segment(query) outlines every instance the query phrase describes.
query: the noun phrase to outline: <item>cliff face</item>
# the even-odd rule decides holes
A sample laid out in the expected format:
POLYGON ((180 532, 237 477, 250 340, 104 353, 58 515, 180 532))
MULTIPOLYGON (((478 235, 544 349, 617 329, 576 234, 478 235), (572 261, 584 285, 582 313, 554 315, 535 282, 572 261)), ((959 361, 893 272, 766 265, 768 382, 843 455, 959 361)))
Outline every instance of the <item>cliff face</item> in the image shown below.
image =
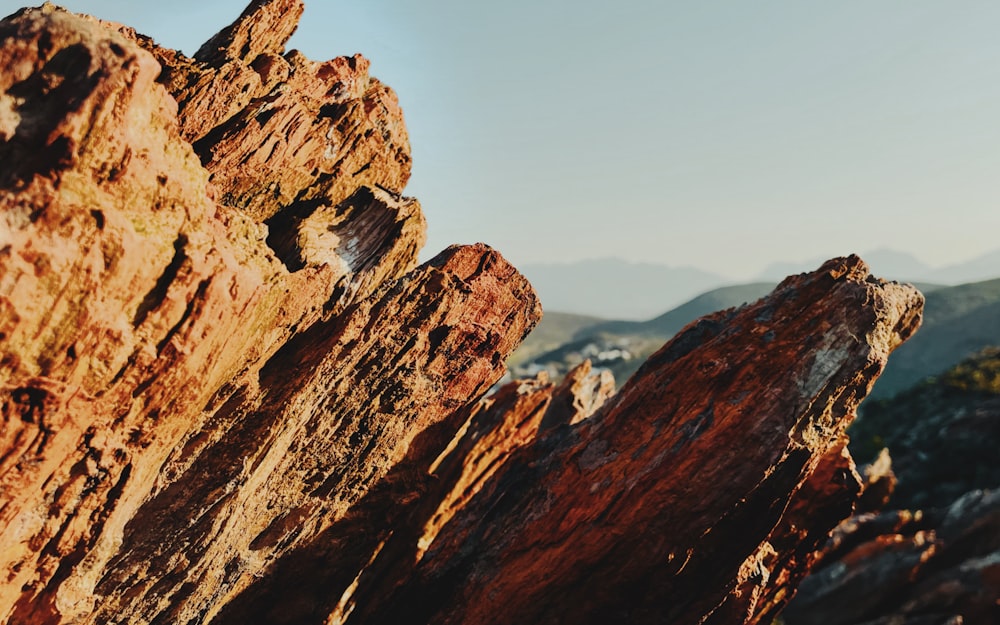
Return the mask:
MULTIPOLYGON (((90 592, 99 586, 142 504, 189 485, 182 478, 223 439, 235 442, 237 424, 250 413, 259 431, 246 433, 243 445, 268 452, 266 434, 295 437, 295 428, 276 411, 268 418, 254 403, 275 388, 260 388, 263 370, 289 373, 294 360, 322 366, 305 352, 322 349, 318 338, 388 367, 405 353, 431 355, 430 344, 382 344, 365 352, 377 335, 360 320, 376 305, 386 314, 429 313, 429 302, 441 308, 436 320, 457 328, 439 337, 436 352, 503 322, 493 343, 477 343, 467 362, 438 358, 454 371, 427 370, 429 389, 460 372, 468 381, 459 394, 493 382, 507 353, 538 314, 526 282, 506 276, 512 271, 492 252, 477 248, 451 251, 403 283, 393 284, 412 267, 425 235, 418 203, 397 194, 408 174, 406 134, 382 129, 402 128, 402 117, 387 90, 367 78, 362 61, 313 65, 303 60, 281 80, 250 92, 244 113, 271 105, 271 118, 308 127, 278 135, 264 126, 263 112, 236 127, 235 114, 212 105, 212 90, 239 86, 233 79, 195 80, 222 71, 213 65, 174 57, 189 74, 181 109, 163 86, 160 63, 130 40, 97 23, 46 7, 26 12, 3 24, 3 220, 0 275, 3 352, 0 381, 10 397, 5 403, 2 459, 5 580, 2 601, 21 623, 92 612, 90 592), (224 140, 262 141, 273 136, 318 173, 307 179, 276 149, 260 150, 272 163, 236 164, 198 155, 189 141, 195 126, 209 129, 217 139, 200 139, 199 148, 206 156, 224 140), (341 161, 366 157, 363 146, 341 158, 334 145, 364 145, 368 134, 369 152, 404 156, 370 165, 361 176, 342 176, 338 188, 324 182, 341 161), (267 211, 232 202, 239 184, 272 187, 267 211), (275 243, 264 222, 291 213, 282 242, 275 243), (491 298, 492 309, 472 304, 448 313, 451 298, 491 298), (286 356, 291 338, 313 329, 295 356, 286 356), (361 299, 353 320, 343 312, 361 299), (322 229, 309 220, 325 212, 322 229), (329 137, 319 151, 315 137, 329 137)), ((253 7, 230 31, 284 15, 287 7, 271 3, 253 7)), ((216 54, 211 63, 258 77, 250 64, 267 54, 251 49, 247 60, 216 54)), ((257 39, 267 49, 280 49, 292 26, 262 31, 280 40, 257 39)), ((231 493, 237 480, 250 480, 247 474, 227 474, 212 486, 231 493)), ((228 456, 255 465, 237 445, 228 456)), ((372 445, 372 451, 392 456, 392 446, 372 445)), ((432 395, 434 402, 451 399, 444 391, 432 395)), ((212 582, 197 583, 209 595, 212 582)))
POLYGON ((318 63, 282 50, 303 8, 299 0, 260 0, 189 59, 123 27, 73 15, 50 6, 19 12, 0 26, 0 386, 3 418, 0 444, 0 619, 10 623, 268 623, 713 622, 764 622, 787 602, 829 531, 848 514, 860 488, 843 432, 890 352, 919 325, 922 298, 914 289, 873 279, 857 257, 833 260, 815 273, 790 278, 761 302, 709 316, 689 326, 649 360, 615 397, 610 377, 582 367, 557 386, 542 378, 515 382, 481 400, 505 371, 504 361, 542 315, 531 286, 499 254, 483 245, 452 247, 416 268, 425 226, 417 201, 401 196, 411 165, 402 114, 391 91, 371 77, 361 56, 318 63))

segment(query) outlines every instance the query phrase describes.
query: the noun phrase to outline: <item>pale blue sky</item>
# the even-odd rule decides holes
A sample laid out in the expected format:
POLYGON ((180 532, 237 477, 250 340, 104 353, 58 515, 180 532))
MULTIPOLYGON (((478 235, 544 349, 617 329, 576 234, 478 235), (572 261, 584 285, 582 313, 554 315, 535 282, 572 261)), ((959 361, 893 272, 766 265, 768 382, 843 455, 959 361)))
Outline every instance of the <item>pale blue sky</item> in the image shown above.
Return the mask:
MULTIPOLYGON (((517 264, 610 256, 697 267, 744 279, 771 263, 887 248, 910 252, 931 265, 948 265, 1000 247, 1000 3, 993 0, 928 1, 914 0, 609 1, 463 2, 456 0, 306 1, 306 14, 292 44, 318 60, 360 51, 372 60, 372 73, 398 91, 411 135, 415 171, 406 193, 420 198, 430 225, 425 257, 453 242, 488 241, 517 264)), ((69 8, 128 23, 165 45, 189 52, 242 12, 242 1, 125 2, 65 0, 69 8)), ((5 15, 19 4, 1 0, 5 15)))

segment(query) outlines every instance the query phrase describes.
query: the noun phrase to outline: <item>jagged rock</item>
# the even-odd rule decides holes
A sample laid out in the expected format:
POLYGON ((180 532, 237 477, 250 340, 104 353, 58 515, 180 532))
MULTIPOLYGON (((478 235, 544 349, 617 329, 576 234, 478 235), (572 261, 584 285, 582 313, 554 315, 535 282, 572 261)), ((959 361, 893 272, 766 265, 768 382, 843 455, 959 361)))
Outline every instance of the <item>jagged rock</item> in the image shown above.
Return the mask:
MULTIPOLYGON (((342 354, 392 334, 390 327, 374 328, 359 316, 372 309, 450 324, 405 329, 424 337, 403 350, 405 334, 366 355, 408 354, 416 373, 381 386, 382 400, 406 403, 406 392, 419 392, 421 406, 467 400, 498 377, 502 361, 538 315, 530 289, 496 254, 483 248, 455 249, 403 282, 393 282, 412 267, 425 234, 418 203, 353 180, 323 229, 311 223, 315 242, 300 247, 317 261, 290 273, 267 244, 268 229, 240 208, 216 202, 218 184, 209 179, 235 173, 214 162, 207 172, 177 126, 175 101, 156 81, 162 70, 151 55, 100 24, 48 6, 22 12, 1 24, 3 72, 0 76, 0 156, 4 163, 0 241, 0 383, 5 391, 0 476, 3 485, 0 614, 11 623, 43 623, 94 617, 94 588, 108 589, 106 606, 115 604, 116 567, 133 561, 120 551, 123 541, 149 542, 133 522, 158 506, 177 509, 164 495, 193 480, 189 473, 203 453, 238 435, 271 434, 254 403, 277 388, 258 386, 262 368, 307 359, 308 344, 291 354, 295 334, 341 331, 326 346, 339 345, 342 354), (457 342, 465 356, 465 371, 435 369, 457 342), (354 316, 339 315, 355 300, 354 316), (420 296, 410 305, 397 299, 420 296)), ((165 609, 181 614, 185 606, 168 605, 165 595, 124 608, 115 618, 140 623, 165 609)), ((391 458, 411 435, 395 423, 396 444, 374 441, 371 452, 391 458)), ((187 522, 176 518, 177 528, 160 519, 145 531, 178 535, 187 522)), ((272 184, 283 184, 286 171, 276 165, 266 172, 272 184)), ((152 571, 150 585, 163 584, 177 570, 152 571)), ((239 468, 231 479, 250 479, 248 467, 230 467, 213 478, 239 468)), ((217 459, 243 463, 236 445, 217 459)), ((260 2, 255 15, 282 7, 260 2)), ((363 476, 352 478, 352 489, 364 490, 363 476)), ((181 549, 171 562, 192 561, 181 549)), ((434 419, 434 410, 422 410, 420 419, 434 419)), ((383 121, 389 128, 402 121, 398 116, 383 121)), ((193 524, 200 513, 184 509, 193 524)), ((212 542, 217 552, 234 549, 212 542)), ((252 479, 267 477, 259 466, 252 479)), ((271 236, 284 234, 272 224, 271 236)))
POLYGON ((846 449, 846 440, 841 439, 820 461, 816 469, 791 497, 780 522, 768 537, 762 552, 763 560, 752 559, 746 564, 754 567, 741 586, 727 598, 722 609, 716 611, 709 622, 771 624, 783 609, 791 595, 815 564, 819 550, 824 544, 829 534, 831 520, 847 518, 851 513, 853 504, 864 490, 864 484, 859 482, 852 458, 846 449))
POLYGON ((863 471, 864 482, 862 490, 862 495, 855 507, 855 513, 862 513, 881 510, 885 508, 897 486, 898 480, 893 470, 892 459, 887 449, 883 448, 873 462, 864 466, 863 471))
POLYGON ((1000 424, 1000 358, 995 350, 987 350, 891 399, 868 404, 852 432, 852 446, 858 454, 871 455, 878 446, 887 445, 893 456, 889 470, 889 450, 883 449, 870 472, 869 483, 855 516, 841 524, 816 555, 815 572, 804 581, 784 617, 789 625, 816 623, 868 624, 873 623, 942 623, 991 624, 1000 621, 1000 567, 998 561, 1000 528, 997 489, 1000 484, 995 446, 1000 424), (901 509, 875 513, 888 504, 901 509), (891 487, 893 473, 899 479, 895 492, 891 487))
POLYGON ((577 422, 590 416, 613 393, 614 383, 606 373, 592 374, 586 361, 556 387, 543 373, 537 378, 509 382, 494 394, 422 433, 420 443, 411 446, 409 455, 366 498, 350 510, 347 517, 268 570, 257 583, 232 601, 216 622, 220 624, 260 623, 345 622, 383 622, 368 615, 377 606, 355 597, 380 597, 408 578, 414 566, 452 517, 483 489, 516 451, 532 443, 540 430, 561 423, 577 422))
POLYGON ((859 515, 843 523, 820 555, 816 571, 805 580, 783 616, 787 625, 842 625, 880 623, 962 623, 972 625, 996 623, 1000 616, 1000 520, 1000 491, 970 491, 947 508, 913 512, 905 511, 859 515))
POLYGON ((416 435, 485 392, 505 371, 504 360, 537 319, 538 310, 524 307, 534 297, 527 283, 493 251, 480 247, 454 247, 328 322, 320 322, 288 343, 261 369, 256 388, 242 388, 221 399, 207 426, 166 460, 170 484, 159 488, 134 514, 125 529, 119 553, 94 591, 100 598, 96 621, 187 622, 193 618, 210 619, 217 609, 254 580, 262 568, 339 521, 391 467, 399 463, 416 435), (372 330, 377 320, 388 320, 407 331, 388 334, 372 330), (176 520, 188 517, 181 532, 176 520))
POLYGON ((376 187, 395 194, 401 193, 409 177, 411 166, 407 133, 395 93, 368 74, 369 62, 358 54, 317 64, 295 51, 284 54, 284 45, 295 29, 303 9, 302 0, 254 0, 237 21, 201 47, 192 60, 162 47, 124 27, 119 30, 150 51, 164 65, 165 83, 178 103, 182 136, 194 145, 222 202, 238 208, 256 220, 277 224, 281 230, 302 229, 301 221, 322 227, 337 222, 338 206, 362 186, 376 187))
POLYGON ((0 619, 12 624, 229 623, 759 622, 780 610, 814 560, 827 533, 848 515, 861 487, 843 433, 890 352, 919 325, 922 298, 913 288, 875 280, 858 257, 835 259, 813 273, 787 279, 769 298, 695 321, 668 343, 612 398, 613 380, 584 364, 557 386, 543 377, 515 382, 481 399, 504 372, 506 359, 542 312, 530 284, 486 245, 453 247, 414 269, 425 226, 417 202, 400 195, 410 171, 406 133, 393 93, 370 77, 361 56, 316 63, 283 48, 303 7, 298 0, 259 0, 190 59, 124 27, 72 15, 50 5, 20 12, 0 26, 0 390, 3 394, 0 439, 0 619))
MULTIPOLYGON (((712 618, 732 593, 768 584, 775 553, 767 538, 780 530, 789 502, 832 457, 843 457, 844 431, 857 405, 884 364, 889 352, 917 328, 921 298, 913 288, 873 280, 859 258, 833 260, 815 273, 788 279, 769 297, 753 305, 712 315, 692 324, 654 355, 605 407, 580 424, 549 429, 531 445, 518 450, 469 503, 444 527, 407 579, 381 584, 373 595, 353 592, 358 609, 345 622, 442 623, 546 622, 700 622, 712 618)), ((850 513, 851 494, 859 491, 859 478, 852 471, 832 471, 834 481, 822 484, 836 514, 810 514, 810 538, 815 542, 850 513)), ((741 622, 757 610, 753 599, 720 615, 717 622, 741 622)))

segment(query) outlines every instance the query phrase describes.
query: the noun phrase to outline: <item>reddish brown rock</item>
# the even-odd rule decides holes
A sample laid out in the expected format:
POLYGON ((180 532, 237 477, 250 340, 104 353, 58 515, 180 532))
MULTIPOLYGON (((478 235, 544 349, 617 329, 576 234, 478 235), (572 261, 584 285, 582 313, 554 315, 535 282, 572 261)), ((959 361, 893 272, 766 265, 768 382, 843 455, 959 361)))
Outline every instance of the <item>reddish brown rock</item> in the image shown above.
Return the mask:
MULTIPOLYGON (((411 163, 407 133, 395 93, 368 74, 369 62, 358 54, 317 64, 296 51, 285 54, 284 45, 295 29, 303 8, 301 0, 254 0, 237 21, 201 47, 193 59, 159 47, 125 27, 120 29, 152 52, 165 68, 164 82, 178 102, 182 136, 193 144, 207 170, 221 203, 238 208, 256 220, 277 224, 281 229, 304 230, 337 222, 338 206, 362 187, 380 188, 398 195, 409 179, 411 163)), ((306 263, 325 259, 305 258, 306 263)))
POLYGON ((118 556, 94 591, 99 596, 96 623, 126 616, 134 622, 186 622, 195 617, 208 619, 256 577, 262 568, 336 523, 392 467, 402 460, 415 436, 485 392, 505 372, 504 361, 539 317, 530 287, 500 256, 484 246, 454 247, 330 321, 317 324, 281 348, 261 370, 256 388, 239 388, 223 401, 196 438, 166 459, 172 482, 137 510, 127 526, 118 556), (388 320, 400 331, 387 334, 375 329, 388 320), (176 520, 192 514, 181 530, 176 520))
POLYGON ((356 621, 367 622, 377 605, 355 597, 381 597, 409 578, 415 564, 443 526, 494 477, 504 472, 508 461, 518 449, 533 443, 543 423, 555 424, 555 419, 581 420, 597 409, 613 390, 613 381, 605 374, 591 374, 589 362, 577 367, 563 383, 554 386, 546 376, 508 383, 491 396, 422 431, 403 460, 339 522, 300 546, 261 575, 261 579, 229 603, 216 622, 221 624, 330 622, 356 621), (568 413, 566 406, 576 406, 568 413))
POLYGON ((855 513, 862 513, 881 510, 885 508, 896 487, 898 481, 892 467, 892 459, 887 449, 883 449, 873 462, 863 467, 863 479, 862 496, 856 506, 855 513))
POLYGON ((184 468, 169 458, 207 445, 223 431, 209 427, 213 394, 222 399, 239 387, 256 385, 257 370, 295 334, 323 316, 331 316, 412 267, 423 238, 423 219, 416 202, 377 188, 358 187, 329 217, 328 229, 316 218, 311 228, 319 233, 300 247, 314 259, 309 266, 290 274, 266 242, 268 230, 239 210, 213 202, 212 184, 190 145, 180 137, 174 99, 155 82, 162 71, 152 57, 118 34, 48 5, 3 22, 0 85, 0 154, 4 164, 0 203, 0 384, 4 392, 0 463, 3 583, 0 587, 0 617, 11 622, 55 622, 88 614, 94 605, 90 593, 121 543, 124 529, 142 502, 168 486, 184 468))
MULTIPOLYGON (((861 510, 871 510, 867 506, 884 504, 894 480, 888 454, 882 454, 877 462, 863 468, 859 476, 846 446, 848 441, 846 435, 822 460, 816 470, 792 497, 780 523, 768 539, 771 550, 766 567, 768 580, 765 584, 743 583, 748 586, 727 598, 727 604, 740 607, 739 616, 749 623, 770 624, 779 615, 802 581, 823 557, 833 523, 861 510)), ((741 618, 730 618, 727 622, 738 622, 741 618)))
POLYGON ((514 452, 533 443, 541 430, 585 420, 610 398, 614 391, 614 381, 608 372, 593 374, 588 360, 570 372, 559 385, 552 385, 544 373, 534 380, 522 380, 509 383, 478 405, 450 445, 426 470, 438 484, 436 494, 425 498, 435 503, 436 510, 424 522, 417 544, 416 560, 420 558, 455 514, 464 508, 498 472, 502 472, 514 452))
MULTIPOLYGON (((822 486, 827 458, 841 457, 844 430, 892 349, 917 328, 922 298, 912 288, 873 280, 862 262, 854 257, 832 261, 815 273, 787 279, 771 296, 751 306, 712 315, 689 326, 652 358, 601 411, 577 425, 553 430, 511 457, 503 474, 493 479, 441 530, 410 578, 373 596, 353 595, 357 604, 370 607, 356 622, 437 623, 551 622, 698 622, 712 618, 733 592, 744 592, 747 583, 767 586, 775 553, 768 540, 779 529, 801 488, 830 491, 831 509, 803 519, 817 528, 807 534, 814 544, 848 514, 858 483, 833 470, 822 486)), ((753 609, 753 600, 729 615, 753 609)), ((744 622, 732 615, 717 622, 744 622)))
POLYGON ((804 581, 783 617, 789 625, 827 624, 838 625, 878 623, 963 623, 967 625, 992 624, 1000 618, 1000 499, 996 491, 971 491, 947 508, 913 512, 899 511, 858 515, 840 525, 818 555, 816 571, 804 581))
POLYGON ((779 615, 799 585, 815 564, 830 532, 839 520, 848 517, 863 490, 863 483, 846 448, 847 438, 843 437, 822 459, 816 469, 791 497, 780 522, 771 533, 760 556, 748 561, 754 568, 744 565, 741 586, 727 598, 722 610, 717 611, 709 622, 739 622, 769 624, 779 615))
MULTIPOLYGON (((316 63, 283 49, 303 7, 297 0, 259 0, 190 59, 126 28, 68 14, 47 4, 0 23, 0 408, 0 620, 14 624, 111 623, 227 623, 760 622, 784 606, 830 530, 849 513, 860 483, 844 447, 844 429, 890 353, 919 323, 921 298, 913 288, 877 281, 857 257, 836 259, 813 274, 792 277, 759 303, 711 315, 689 326, 649 360, 616 397, 610 377, 582 366, 557 386, 544 378, 515 382, 480 400, 503 373, 505 359, 541 314, 531 286, 495 252, 482 245, 452 248, 414 269, 425 226, 417 202, 400 195, 410 170, 403 119, 391 91, 370 77, 361 56, 316 63)), ((968 575, 993 576, 989 560, 968 575)))
POLYGON ((783 618, 789 625, 816 623, 941 623, 992 624, 1000 621, 1000 579, 997 556, 1000 551, 1000 518, 998 514, 996 444, 1000 414, 996 372, 998 363, 996 351, 985 351, 889 400, 867 405, 851 436, 858 435, 853 448, 869 453, 868 449, 885 443, 893 453, 889 470, 889 453, 884 449, 868 470, 868 484, 854 516, 840 525, 817 553, 814 571, 804 582, 783 618), (894 472, 899 482, 895 493, 885 485, 894 472), (887 504, 906 507, 877 514, 887 504))

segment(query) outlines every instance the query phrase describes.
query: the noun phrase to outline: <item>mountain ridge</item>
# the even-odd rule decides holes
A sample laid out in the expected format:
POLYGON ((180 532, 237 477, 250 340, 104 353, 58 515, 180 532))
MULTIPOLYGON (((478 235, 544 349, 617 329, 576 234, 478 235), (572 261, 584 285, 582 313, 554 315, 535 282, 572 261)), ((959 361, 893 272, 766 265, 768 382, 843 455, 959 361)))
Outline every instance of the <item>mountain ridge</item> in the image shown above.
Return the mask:
POLYGON ((690 266, 677 267, 652 263, 634 263, 617 258, 601 258, 562 263, 539 263, 522 265, 521 270, 539 293, 547 309, 589 316, 638 320, 646 319, 679 304, 709 288, 721 286, 733 281, 723 276, 690 266), (648 285, 658 285, 653 290, 648 285))
MULTIPOLYGON (((615 257, 605 257, 562 262, 540 262, 524 264, 520 268, 538 292, 546 310, 626 321, 647 321, 714 289, 740 286, 755 282, 775 284, 790 275, 809 272, 827 259, 819 257, 802 261, 777 261, 770 264, 750 279, 743 280, 690 265, 674 265, 651 262, 634 262, 615 257)), ((870 265, 874 273, 889 279, 913 284, 926 291, 942 286, 954 286, 1000 278, 1000 249, 985 253, 968 260, 937 267, 929 265, 911 253, 881 247, 861 255, 870 265)))
MULTIPOLYGON (((775 283, 756 282, 711 289, 657 316, 641 321, 596 318, 548 311, 538 326, 540 335, 531 334, 513 354, 508 364, 514 375, 528 375, 542 370, 558 378, 588 357, 596 366, 608 368, 620 383, 637 370, 639 364, 661 344, 699 317, 720 310, 754 302, 774 288, 775 283)), ((936 375, 987 347, 1000 346, 1000 278, 952 286, 918 283, 914 285, 925 294, 926 302, 923 326, 910 341, 896 351, 871 391, 872 398, 887 398, 901 392, 929 376, 936 375)))

